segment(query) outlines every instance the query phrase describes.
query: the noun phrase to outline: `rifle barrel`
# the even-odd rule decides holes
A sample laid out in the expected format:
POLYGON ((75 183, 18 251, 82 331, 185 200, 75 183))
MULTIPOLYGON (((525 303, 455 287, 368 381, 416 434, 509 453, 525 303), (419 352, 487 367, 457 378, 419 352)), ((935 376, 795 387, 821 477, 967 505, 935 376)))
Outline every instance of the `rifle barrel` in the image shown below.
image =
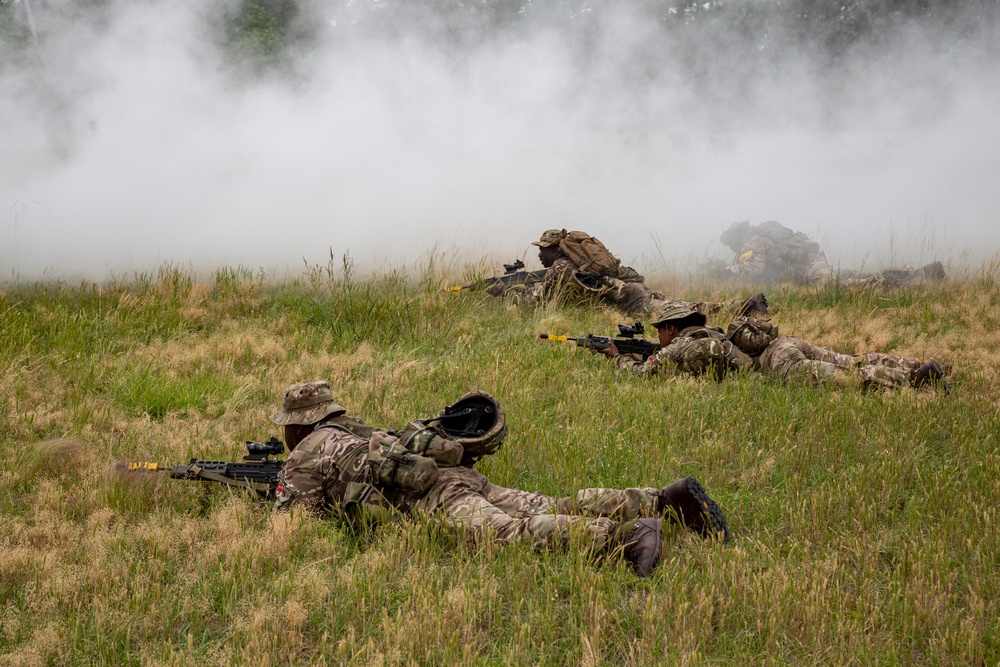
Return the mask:
POLYGON ((579 346, 599 350, 607 348, 613 342, 622 354, 639 354, 647 358, 660 348, 659 344, 643 338, 636 338, 630 337, 618 338, 590 335, 583 337, 572 337, 543 333, 538 335, 541 339, 565 342, 575 342, 579 346))

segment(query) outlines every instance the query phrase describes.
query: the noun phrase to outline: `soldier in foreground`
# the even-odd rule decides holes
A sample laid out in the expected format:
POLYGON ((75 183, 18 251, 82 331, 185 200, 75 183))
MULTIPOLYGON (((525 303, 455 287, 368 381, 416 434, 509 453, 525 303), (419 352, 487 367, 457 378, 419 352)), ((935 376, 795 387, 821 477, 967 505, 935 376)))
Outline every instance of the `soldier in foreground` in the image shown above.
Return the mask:
MULTIPOLYGON (((538 241, 531 243, 539 248, 539 260, 546 270, 541 281, 530 290, 513 291, 499 288, 490 292, 495 295, 509 295, 522 300, 545 301, 561 299, 579 300, 596 299, 620 310, 630 316, 652 316, 669 297, 648 287, 643 276, 631 267, 625 266, 597 239, 583 232, 552 229, 544 232, 538 241)), ((727 307, 735 311, 748 303, 742 299, 724 303, 712 302, 693 302, 689 304, 694 310, 705 313, 713 313, 727 307)), ((761 294, 762 308, 766 308, 766 301, 761 294)))
POLYGON ((917 359, 874 352, 855 356, 839 353, 829 348, 816 346, 801 339, 788 336, 778 336, 777 326, 765 321, 742 317, 730 324, 727 330, 706 326, 706 317, 679 301, 662 306, 653 324, 657 331, 661 348, 644 362, 630 356, 620 354, 614 344, 593 351, 610 356, 619 368, 642 375, 679 371, 697 375, 708 374, 720 379, 730 371, 756 371, 777 377, 784 381, 796 378, 818 381, 853 382, 856 376, 865 387, 897 388, 904 386, 921 387, 941 379, 946 392, 949 388, 943 383, 944 371, 936 359, 923 362, 917 359))
POLYGON ((278 478, 276 510, 295 508, 317 513, 334 512, 350 517, 360 510, 374 515, 422 513, 480 539, 530 540, 538 547, 567 543, 571 532, 580 532, 596 554, 625 558, 639 577, 648 576, 659 560, 663 519, 678 521, 706 537, 728 538, 727 525, 719 507, 692 476, 663 488, 583 489, 574 497, 556 498, 497 486, 471 467, 477 459, 498 449, 507 431, 503 411, 489 395, 479 391, 467 394, 432 421, 411 423, 400 433, 369 428, 335 402, 328 384, 322 381, 291 385, 285 393, 283 408, 270 419, 284 428, 286 443, 291 451, 278 478))

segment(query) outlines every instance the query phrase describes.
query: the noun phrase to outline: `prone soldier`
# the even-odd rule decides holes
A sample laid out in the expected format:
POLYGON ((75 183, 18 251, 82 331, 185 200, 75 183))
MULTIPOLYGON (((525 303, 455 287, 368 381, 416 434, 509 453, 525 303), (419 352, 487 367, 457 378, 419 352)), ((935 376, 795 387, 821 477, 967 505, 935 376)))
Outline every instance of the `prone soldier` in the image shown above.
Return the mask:
MULTIPOLYGON (((551 229, 544 232, 538 241, 531 243, 539 248, 539 260, 546 270, 540 282, 530 289, 505 290, 501 287, 491 292, 495 295, 505 295, 528 301, 544 301, 562 299, 581 300, 594 299, 612 306, 631 316, 652 316, 669 297, 650 288, 645 282, 645 278, 631 267, 625 266, 598 239, 580 231, 568 231, 564 229, 551 229)), ((736 311, 747 302, 743 300, 734 300, 723 303, 713 302, 690 302, 690 306, 699 312, 713 313, 725 308, 736 311)))
POLYGON ((412 423, 398 433, 370 428, 335 402, 329 384, 321 381, 291 385, 285 393, 282 409, 270 417, 274 423, 283 426, 290 453, 277 481, 275 510, 298 508, 313 512, 325 512, 411 515, 419 512, 478 538, 504 541, 529 540, 538 547, 566 543, 572 530, 582 532, 597 553, 624 557, 638 576, 647 576, 658 563, 664 518, 682 523, 706 537, 728 538, 728 527, 720 509, 694 477, 683 478, 664 488, 585 489, 570 497, 556 497, 499 487, 471 467, 477 458, 498 449, 506 434, 506 419, 498 403, 486 392, 469 392, 434 419, 412 423))
POLYGON ((695 375, 707 374, 719 378, 731 371, 755 371, 771 375, 786 381, 797 377, 815 381, 845 382, 855 374, 866 387, 896 388, 909 385, 918 388, 940 380, 946 392, 950 391, 943 379, 945 371, 935 359, 923 362, 919 359, 873 352, 860 355, 841 354, 830 348, 817 346, 798 338, 778 335, 778 327, 769 321, 743 317, 732 322, 725 331, 718 327, 706 326, 706 317, 680 301, 664 304, 653 322, 661 347, 644 362, 621 353, 613 344, 593 351, 610 356, 619 368, 642 375, 656 374, 674 369, 695 375))
POLYGON ((890 268, 874 273, 845 272, 838 275, 838 281, 841 287, 852 289, 867 290, 883 290, 908 287, 924 284, 939 283, 945 280, 946 274, 943 263, 939 261, 935 261, 918 268, 905 267, 901 268, 890 268))

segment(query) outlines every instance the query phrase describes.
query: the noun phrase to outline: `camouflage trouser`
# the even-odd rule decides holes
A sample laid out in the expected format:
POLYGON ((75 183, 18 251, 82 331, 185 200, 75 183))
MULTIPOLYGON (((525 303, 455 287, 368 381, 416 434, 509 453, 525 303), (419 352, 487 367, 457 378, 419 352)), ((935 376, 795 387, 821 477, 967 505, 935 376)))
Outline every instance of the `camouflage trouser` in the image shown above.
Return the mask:
POLYGON ((559 498, 496 486, 483 475, 472 469, 460 467, 443 469, 438 480, 416 504, 415 510, 444 517, 445 522, 469 531, 475 537, 488 536, 501 541, 529 539, 537 546, 566 542, 572 529, 582 529, 588 532, 596 549, 605 548, 614 537, 620 522, 642 516, 654 516, 656 488, 618 490, 596 488, 580 490, 575 497, 559 498))
POLYGON ((858 363, 860 375, 863 383, 868 386, 877 386, 889 388, 894 388, 909 384, 914 371, 920 367, 921 363, 919 359, 911 357, 904 357, 874 352, 863 355, 858 363))
POLYGON ((654 312, 661 302, 658 297, 661 296, 642 283, 628 283, 619 281, 621 285, 620 289, 614 292, 613 301, 627 314, 638 317, 649 315, 654 312))
POLYGON ((774 340, 759 357, 760 371, 778 376, 784 381, 797 377, 819 381, 844 377, 855 369, 864 385, 892 388, 908 384, 913 370, 920 366, 920 361, 914 358, 902 357, 880 353, 870 353, 859 357, 838 353, 830 348, 819 347, 797 338, 785 336, 774 340))

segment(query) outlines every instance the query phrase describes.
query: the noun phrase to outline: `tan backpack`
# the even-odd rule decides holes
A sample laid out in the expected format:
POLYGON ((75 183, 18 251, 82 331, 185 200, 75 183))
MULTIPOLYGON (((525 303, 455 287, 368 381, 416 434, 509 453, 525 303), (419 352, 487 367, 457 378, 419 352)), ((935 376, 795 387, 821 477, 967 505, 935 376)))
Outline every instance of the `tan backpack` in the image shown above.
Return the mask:
POLYGON ((576 265, 579 272, 606 275, 614 277, 618 277, 620 269, 620 260, 610 253, 601 241, 581 231, 572 231, 559 241, 559 248, 576 265))

